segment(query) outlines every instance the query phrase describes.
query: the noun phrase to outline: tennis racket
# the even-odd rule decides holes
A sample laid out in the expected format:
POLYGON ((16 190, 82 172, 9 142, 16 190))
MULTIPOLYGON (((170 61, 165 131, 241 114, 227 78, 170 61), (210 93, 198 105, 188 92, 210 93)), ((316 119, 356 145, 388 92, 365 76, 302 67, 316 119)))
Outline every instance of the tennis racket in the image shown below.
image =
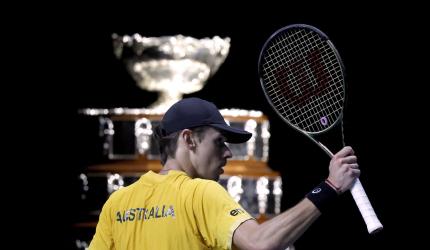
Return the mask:
MULTIPOLYGON (((259 59, 259 76, 262 88, 269 103, 276 112, 288 125, 301 132, 313 141, 331 157, 333 153, 325 146, 312 136, 326 132, 336 125, 340 125, 342 133, 342 142, 345 146, 342 120, 344 103, 346 96, 344 74, 344 67, 340 57, 334 45, 324 33, 313 26, 302 24, 294 24, 282 28, 275 32, 265 43, 261 51, 259 59)), ((367 226, 368 232, 372 234, 381 230, 383 226, 378 219, 358 177, 351 190, 352 195, 362 215, 367 226)))

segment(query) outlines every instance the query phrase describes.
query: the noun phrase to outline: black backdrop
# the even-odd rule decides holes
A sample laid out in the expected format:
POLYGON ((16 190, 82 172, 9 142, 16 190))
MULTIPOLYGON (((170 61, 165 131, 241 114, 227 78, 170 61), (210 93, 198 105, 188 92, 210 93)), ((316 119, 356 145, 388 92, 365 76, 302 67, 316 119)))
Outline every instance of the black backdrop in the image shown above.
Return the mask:
MULTIPOLYGON (((175 7, 169 7, 169 11, 156 7, 130 7, 118 6, 117 10, 110 12, 83 9, 57 13, 51 21, 62 20, 59 24, 50 30, 51 41, 40 41, 48 51, 41 56, 49 55, 45 69, 47 74, 42 97, 48 101, 48 122, 42 136, 53 140, 42 150, 50 157, 43 157, 45 167, 36 171, 48 180, 43 182, 46 193, 41 199, 46 205, 55 202, 56 206, 47 205, 41 213, 45 214, 49 210, 49 224, 59 236, 53 241, 64 249, 73 238, 70 228, 79 218, 76 212, 79 206, 77 175, 90 163, 92 146, 84 143, 87 131, 77 111, 82 108, 144 107, 156 100, 156 94, 139 89, 124 66, 113 54, 111 37, 112 33, 129 34, 139 33, 143 36, 159 36, 180 34, 200 38, 218 36, 231 38, 231 48, 228 56, 215 75, 208 80, 203 90, 189 95, 204 98, 214 102, 220 108, 237 108, 261 110, 269 117, 271 124, 270 167, 282 173, 284 182, 283 210, 290 207, 300 200, 309 190, 327 175, 328 160, 324 154, 303 136, 287 127, 269 107, 262 93, 257 76, 257 63, 260 50, 267 38, 280 27, 295 23, 304 23, 316 26, 327 34, 337 47, 346 67, 348 90, 348 100, 344 120, 346 143, 353 146, 357 153, 362 171, 362 182, 385 229, 377 235, 369 235, 350 194, 346 194, 341 197, 336 208, 321 217, 296 243, 297 249, 376 249, 402 243, 397 224, 409 221, 398 215, 407 202, 402 189, 393 193, 389 184, 398 168, 411 165, 408 157, 402 157, 408 148, 409 136, 395 129, 406 127, 405 116, 411 112, 403 104, 404 99, 416 96, 418 82, 410 72, 411 67, 409 58, 413 48, 403 49, 404 44, 416 45, 409 38, 421 30, 410 21, 398 20, 399 16, 412 13, 379 9, 350 7, 341 12, 328 8, 323 10, 318 8, 286 12, 284 7, 269 12, 267 8, 251 11, 236 9, 210 11, 205 7, 197 6, 198 11, 175 12, 175 7), (405 33, 397 37, 399 31, 411 30, 405 33)), ((420 106, 422 99, 415 99, 413 106, 420 106)), ((334 142, 330 146, 335 148, 339 146, 334 142)))

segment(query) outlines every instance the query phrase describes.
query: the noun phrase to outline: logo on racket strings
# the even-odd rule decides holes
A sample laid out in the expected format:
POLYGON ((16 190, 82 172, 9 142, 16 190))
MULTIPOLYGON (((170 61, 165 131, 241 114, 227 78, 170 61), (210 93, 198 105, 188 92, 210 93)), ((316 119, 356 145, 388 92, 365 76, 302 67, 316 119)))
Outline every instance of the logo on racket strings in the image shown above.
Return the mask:
POLYGON ((323 64, 323 59, 319 49, 315 49, 302 58, 298 58, 286 67, 282 66, 277 68, 275 71, 275 76, 276 82, 278 82, 283 95, 286 99, 290 100, 292 104, 302 106, 307 103, 312 96, 320 96, 323 91, 327 89, 329 80, 328 78, 329 74, 323 64))

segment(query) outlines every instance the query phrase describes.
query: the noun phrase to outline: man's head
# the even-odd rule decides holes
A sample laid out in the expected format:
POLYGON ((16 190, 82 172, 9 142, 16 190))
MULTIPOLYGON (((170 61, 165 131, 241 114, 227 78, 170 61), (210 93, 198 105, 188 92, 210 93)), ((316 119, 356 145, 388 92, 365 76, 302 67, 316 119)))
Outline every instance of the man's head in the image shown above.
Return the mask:
MULTIPOLYGON (((168 157, 175 158, 175 154, 177 150, 178 141, 186 144, 190 153, 189 162, 197 171, 196 175, 203 178, 213 179, 214 172, 222 172, 221 167, 225 165, 226 159, 231 157, 231 152, 225 144, 225 142, 234 143, 240 143, 245 142, 251 138, 252 134, 246 131, 236 128, 231 127, 227 124, 217 108, 213 103, 197 98, 187 98, 181 100, 173 105, 169 109, 165 114, 159 126, 155 131, 155 136, 159 144, 162 165, 167 161, 168 157), (213 172, 204 174, 205 171, 213 172)), ((220 173, 217 173, 218 177, 220 173)))
POLYGON ((230 127, 225 121, 218 109, 213 103, 197 98, 187 98, 179 101, 170 107, 168 111, 165 114, 161 122, 161 128, 166 136, 183 129, 189 129, 204 126, 210 126, 220 131, 226 138, 228 143, 240 143, 245 142, 251 138, 252 134, 246 131, 236 128, 230 127))

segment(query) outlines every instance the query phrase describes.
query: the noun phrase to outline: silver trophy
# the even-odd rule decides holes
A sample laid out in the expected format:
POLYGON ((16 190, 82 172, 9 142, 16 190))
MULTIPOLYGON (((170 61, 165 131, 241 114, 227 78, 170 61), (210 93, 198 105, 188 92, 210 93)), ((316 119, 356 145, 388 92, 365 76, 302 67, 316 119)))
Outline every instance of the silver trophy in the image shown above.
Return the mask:
POLYGON ((113 41, 114 53, 118 59, 122 59, 126 65, 127 69, 140 88, 149 91, 155 91, 159 92, 159 99, 148 107, 155 111, 162 112, 166 111, 170 106, 182 98, 183 94, 189 94, 198 91, 202 89, 207 79, 215 73, 224 61, 228 54, 230 46, 230 38, 221 38, 217 36, 210 38, 196 39, 192 37, 186 37, 181 35, 157 37, 143 37, 137 33, 132 36, 112 34, 113 41))

